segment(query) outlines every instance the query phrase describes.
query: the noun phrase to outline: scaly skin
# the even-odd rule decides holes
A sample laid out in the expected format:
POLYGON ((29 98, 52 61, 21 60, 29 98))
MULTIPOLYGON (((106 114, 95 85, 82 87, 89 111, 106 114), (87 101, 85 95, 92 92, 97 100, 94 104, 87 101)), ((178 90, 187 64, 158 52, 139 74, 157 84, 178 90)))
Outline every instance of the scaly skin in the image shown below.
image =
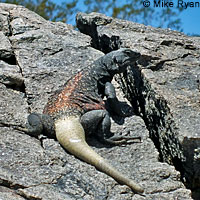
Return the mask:
MULTIPOLYGON (((80 72, 73 77, 64 85, 63 89, 55 93, 50 99, 44 109, 43 114, 46 116, 50 116, 54 121, 56 137, 60 144, 68 151, 80 159, 94 166, 99 170, 114 178, 119 183, 129 186, 135 193, 143 193, 144 190, 132 180, 125 176, 115 169, 104 159, 89 147, 85 140, 85 130, 89 123, 90 123, 96 128, 100 129, 98 136, 101 141, 116 144, 128 143, 127 140, 134 139, 121 136, 111 138, 107 135, 110 129, 110 119, 106 109, 105 104, 102 98, 106 96, 110 103, 110 107, 116 110, 117 114, 123 115, 117 104, 117 100, 114 89, 111 83, 113 77, 116 73, 120 73, 125 71, 128 65, 132 64, 133 62, 137 60, 140 54, 127 49, 119 49, 121 50, 111 52, 94 62, 90 69, 84 70, 80 72), (103 131, 106 135, 100 135, 103 131)), ((29 121, 29 127, 33 127, 35 121, 41 121, 43 124, 43 128, 34 128, 33 132, 44 131, 46 125, 42 121, 43 118, 37 114, 33 114, 29 121)), ((87 129, 91 131, 92 127, 87 129)))
POLYGON ((130 179, 125 175, 121 173, 114 168, 104 159, 99 155, 89 146, 88 145, 85 140, 85 133, 83 128, 78 117, 71 117, 73 116, 56 121, 55 125, 56 129, 56 135, 57 139, 62 146, 71 153, 80 159, 94 166, 100 171, 105 173, 115 179, 120 184, 129 186, 134 192, 139 193, 143 193, 144 190, 137 184, 132 180, 130 179))

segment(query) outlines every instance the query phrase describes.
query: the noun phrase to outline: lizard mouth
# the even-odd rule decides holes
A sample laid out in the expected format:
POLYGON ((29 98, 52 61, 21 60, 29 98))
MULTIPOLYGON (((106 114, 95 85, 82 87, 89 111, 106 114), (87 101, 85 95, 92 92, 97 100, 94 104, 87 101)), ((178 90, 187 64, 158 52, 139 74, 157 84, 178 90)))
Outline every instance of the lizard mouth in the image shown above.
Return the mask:
POLYGON ((133 63, 141 56, 138 55, 137 57, 133 57, 126 59, 123 63, 123 65, 128 65, 133 63))
POLYGON ((130 57, 124 60, 122 65, 118 64, 119 69, 118 72, 119 73, 123 73, 126 69, 126 67, 133 64, 137 61, 140 56, 140 54, 135 55, 137 56, 131 57, 130 57))
POLYGON ((139 53, 134 52, 134 54, 128 58, 124 60, 124 64, 127 65, 125 64, 130 64, 136 61, 137 59, 138 61, 138 58, 142 55, 139 53))

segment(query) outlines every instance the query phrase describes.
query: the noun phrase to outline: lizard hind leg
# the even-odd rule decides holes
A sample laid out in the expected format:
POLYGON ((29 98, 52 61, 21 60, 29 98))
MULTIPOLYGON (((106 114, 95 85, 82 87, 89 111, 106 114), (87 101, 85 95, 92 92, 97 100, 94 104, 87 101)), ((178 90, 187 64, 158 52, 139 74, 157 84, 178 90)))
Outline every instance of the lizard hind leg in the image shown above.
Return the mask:
POLYGON ((95 133, 95 134, 100 142, 114 145, 118 145, 135 143, 135 141, 141 140, 141 137, 137 137, 129 136, 125 135, 115 134, 110 131, 111 125, 110 115, 109 115, 108 111, 104 110, 93 110, 84 114, 81 118, 81 123, 86 133, 89 134, 95 133))
POLYGON ((37 136, 41 134, 43 130, 43 128, 42 115, 37 113, 32 113, 28 116, 27 121, 27 123, 25 128, 17 127, 17 130, 22 131, 33 136, 37 136))
POLYGON ((55 122, 56 137, 60 144, 68 151, 75 156, 84 161, 94 166, 100 171, 101 171, 115 179, 115 180, 121 184, 127 185, 128 186, 134 191, 137 193, 143 193, 143 189, 132 180, 122 174, 114 168, 104 159, 99 155, 86 143, 85 139, 85 135, 83 127, 80 122, 78 117, 65 117, 67 118, 60 119, 56 121, 55 122))

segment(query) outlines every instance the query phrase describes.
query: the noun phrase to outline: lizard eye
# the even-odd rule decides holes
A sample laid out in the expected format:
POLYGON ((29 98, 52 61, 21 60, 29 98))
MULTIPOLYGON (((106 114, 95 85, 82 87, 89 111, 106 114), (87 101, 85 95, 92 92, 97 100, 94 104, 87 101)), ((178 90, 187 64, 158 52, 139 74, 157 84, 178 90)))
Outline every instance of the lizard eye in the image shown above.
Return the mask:
POLYGON ((114 63, 118 63, 117 59, 114 55, 113 61, 114 63))
POLYGON ((123 63, 123 59, 122 55, 117 55, 119 56, 114 56, 113 61, 115 64, 122 64, 123 63))

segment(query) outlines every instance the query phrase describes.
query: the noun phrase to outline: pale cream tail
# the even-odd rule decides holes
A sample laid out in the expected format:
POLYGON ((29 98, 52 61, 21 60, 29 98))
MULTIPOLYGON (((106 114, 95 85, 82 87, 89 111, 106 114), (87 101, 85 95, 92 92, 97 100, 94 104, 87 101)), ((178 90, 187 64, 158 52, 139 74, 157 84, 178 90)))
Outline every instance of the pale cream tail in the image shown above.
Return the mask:
POLYGON ((137 193, 143 193, 144 190, 132 180, 122 174, 111 166, 108 162, 99 155, 86 143, 84 130, 81 124, 80 123, 78 118, 73 117, 69 117, 61 120, 58 120, 55 122, 56 134, 57 139, 62 146, 68 151, 80 159, 94 166, 99 170, 105 173, 115 179, 118 183, 129 186, 131 189, 137 193))

